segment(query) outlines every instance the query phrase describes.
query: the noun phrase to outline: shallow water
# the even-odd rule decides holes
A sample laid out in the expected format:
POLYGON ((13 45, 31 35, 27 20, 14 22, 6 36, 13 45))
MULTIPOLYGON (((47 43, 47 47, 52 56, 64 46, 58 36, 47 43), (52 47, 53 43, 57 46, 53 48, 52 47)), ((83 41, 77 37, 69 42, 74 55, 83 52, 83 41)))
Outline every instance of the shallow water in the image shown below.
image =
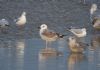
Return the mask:
POLYGON ((4 29, 0 29, 0 70, 100 70, 100 31, 94 31, 90 22, 89 11, 90 5, 93 3, 97 3, 99 8, 100 8, 100 0, 13 0, 0 0, 0 19, 5 18, 9 21, 10 25, 10 27, 4 29), (57 32, 68 35, 68 36, 63 39, 58 40, 54 42, 49 46, 52 48, 54 48, 61 53, 61 55, 45 56, 44 54, 44 56, 40 54, 42 49, 45 48, 45 42, 42 40, 40 38, 37 27, 41 25, 42 23, 46 23, 49 27, 57 32), (86 27, 88 32, 87 36, 81 39, 81 41, 90 45, 91 46, 88 46, 86 51, 82 54, 71 53, 68 47, 67 39, 70 35, 74 35, 66 30, 67 26, 68 28, 69 26, 82 27, 86 27), (18 17, 19 17, 23 10, 27 12, 27 23, 23 29, 21 30, 19 30, 16 26, 14 21, 13 20, 18 17))
POLYGON ((94 38, 90 41, 91 40, 86 40, 89 38, 84 39, 88 42, 94 41, 94 43, 91 47, 87 47, 87 49, 84 54, 71 53, 68 47, 66 39, 65 38, 60 40, 59 40, 55 42, 53 42, 51 47, 56 49, 58 51, 62 53, 60 56, 50 56, 44 55, 44 56, 40 54, 41 51, 44 47, 45 49, 45 42, 40 39, 24 39, 16 40, 10 41, 12 40, 5 41, 0 44, 0 69, 3 70, 29 70, 27 69, 32 70, 85 70, 83 69, 88 70, 100 70, 100 38, 99 41, 94 38), (91 48, 92 50, 88 49, 91 48))

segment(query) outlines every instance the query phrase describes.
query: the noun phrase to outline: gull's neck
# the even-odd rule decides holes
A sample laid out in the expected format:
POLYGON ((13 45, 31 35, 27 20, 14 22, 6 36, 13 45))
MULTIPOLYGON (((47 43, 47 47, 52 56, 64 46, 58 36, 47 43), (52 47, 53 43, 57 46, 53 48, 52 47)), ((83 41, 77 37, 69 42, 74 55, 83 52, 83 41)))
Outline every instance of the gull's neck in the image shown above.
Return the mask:
POLYGON ((86 35, 86 30, 83 30, 83 34, 86 35))
POLYGON ((70 47, 74 47, 77 42, 75 41, 77 40, 71 40, 69 43, 70 47))
POLYGON ((44 31, 48 31, 48 29, 40 29, 40 33, 41 35, 44 31))
POLYGON ((97 9, 97 5, 93 6, 92 6, 90 10, 90 14, 93 15, 93 14, 97 9))

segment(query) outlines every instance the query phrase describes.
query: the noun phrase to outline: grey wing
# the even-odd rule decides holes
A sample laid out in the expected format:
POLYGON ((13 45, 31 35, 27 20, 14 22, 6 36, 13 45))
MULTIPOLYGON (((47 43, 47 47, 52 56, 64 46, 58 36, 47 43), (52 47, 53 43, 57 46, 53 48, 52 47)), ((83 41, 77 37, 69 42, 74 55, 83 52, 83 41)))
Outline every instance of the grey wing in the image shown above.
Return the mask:
POLYGON ((79 42, 81 47, 85 49, 87 49, 85 48, 90 45, 87 44, 82 42, 79 42))
POLYGON ((7 25, 9 25, 9 22, 6 20, 3 22, 7 25))
POLYGON ((20 21, 19 20, 19 18, 15 19, 14 18, 14 22, 20 21))
POLYGON ((49 30, 48 28, 48 32, 55 33, 55 31, 53 30, 49 30))
POLYGON ((77 33, 78 34, 82 33, 82 30, 80 29, 71 29, 71 31, 77 33))
POLYGON ((97 10, 97 12, 96 10, 92 16, 94 18, 95 17, 99 17, 100 19, 100 10, 97 10))
POLYGON ((0 19, 0 25, 2 25, 2 21, 0 19))
POLYGON ((0 25, 4 26, 9 24, 7 20, 0 20, 0 25))

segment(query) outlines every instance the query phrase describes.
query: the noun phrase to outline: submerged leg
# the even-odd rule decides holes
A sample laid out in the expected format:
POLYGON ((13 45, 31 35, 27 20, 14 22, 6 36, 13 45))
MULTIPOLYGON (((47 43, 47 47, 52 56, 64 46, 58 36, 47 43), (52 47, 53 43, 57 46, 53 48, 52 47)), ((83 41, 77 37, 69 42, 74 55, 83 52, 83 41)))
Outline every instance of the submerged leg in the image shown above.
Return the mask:
POLYGON ((50 41, 46 41, 46 49, 48 49, 48 47, 51 47, 51 42, 50 41))
POLYGON ((51 47, 51 40, 48 44, 49 47, 51 47))

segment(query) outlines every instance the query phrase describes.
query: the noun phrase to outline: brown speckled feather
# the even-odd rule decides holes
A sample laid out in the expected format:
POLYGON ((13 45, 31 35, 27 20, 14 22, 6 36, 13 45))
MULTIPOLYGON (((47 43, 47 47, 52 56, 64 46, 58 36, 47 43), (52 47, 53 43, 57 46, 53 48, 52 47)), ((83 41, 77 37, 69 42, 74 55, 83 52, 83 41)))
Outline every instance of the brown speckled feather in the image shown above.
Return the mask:
POLYGON ((92 23, 94 26, 94 24, 98 19, 96 17, 95 19, 93 19, 92 23))
POLYGON ((42 33, 45 37, 46 36, 50 38, 57 36, 58 36, 58 34, 54 32, 50 32, 46 30, 42 33))

